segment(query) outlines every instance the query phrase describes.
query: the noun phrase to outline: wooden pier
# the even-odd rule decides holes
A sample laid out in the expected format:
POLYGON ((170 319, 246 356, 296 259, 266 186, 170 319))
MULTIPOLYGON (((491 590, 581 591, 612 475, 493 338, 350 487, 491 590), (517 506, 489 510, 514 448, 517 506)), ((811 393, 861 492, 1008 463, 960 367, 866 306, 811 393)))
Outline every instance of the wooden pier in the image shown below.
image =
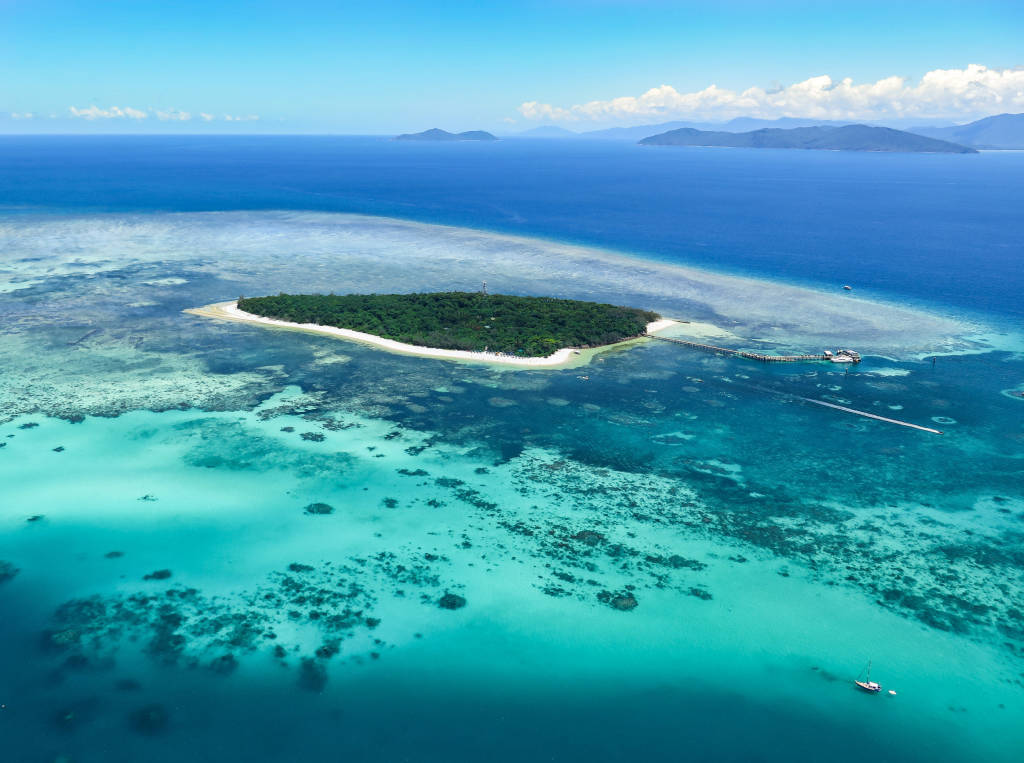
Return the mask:
POLYGON ((731 349, 675 338, 661 336, 652 334, 650 338, 673 343, 708 352, 746 358, 762 362, 800 362, 823 361, 828 359, 827 354, 805 355, 768 355, 731 349))
MULTIPOLYGON (((648 337, 708 352, 746 358, 762 362, 803 362, 832 360, 833 353, 823 353, 819 355, 768 355, 718 347, 713 345, 650 334, 648 337)), ((941 430, 883 416, 877 414, 824 401, 800 396, 779 390, 749 384, 751 388, 793 400, 797 400, 883 422, 939 435, 944 434, 941 430)), ((838 354, 852 355, 859 363, 860 355, 850 350, 841 350, 838 354)))

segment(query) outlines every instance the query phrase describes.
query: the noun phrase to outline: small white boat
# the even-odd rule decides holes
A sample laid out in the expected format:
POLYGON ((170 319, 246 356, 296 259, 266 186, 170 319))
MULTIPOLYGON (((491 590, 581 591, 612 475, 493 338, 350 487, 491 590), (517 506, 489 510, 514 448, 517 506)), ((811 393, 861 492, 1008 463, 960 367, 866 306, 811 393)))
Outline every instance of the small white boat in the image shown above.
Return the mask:
POLYGON ((861 362, 861 357, 858 352, 847 349, 839 349, 834 354, 826 352, 826 356, 832 363, 857 363, 861 362))
POLYGON ((844 285, 842 288, 845 290, 849 291, 852 290, 852 287, 848 285, 844 285))

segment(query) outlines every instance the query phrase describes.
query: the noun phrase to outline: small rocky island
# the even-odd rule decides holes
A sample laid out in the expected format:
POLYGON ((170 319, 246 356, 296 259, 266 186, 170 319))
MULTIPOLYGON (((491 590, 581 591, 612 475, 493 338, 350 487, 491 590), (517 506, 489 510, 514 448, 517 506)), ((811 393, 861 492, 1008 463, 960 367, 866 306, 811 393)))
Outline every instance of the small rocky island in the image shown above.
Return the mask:
POLYGON ((456 133, 452 133, 436 127, 422 132, 395 136, 395 140, 406 141, 424 141, 443 142, 466 141, 496 141, 500 139, 487 131, 477 130, 456 133))
POLYGON ((498 353, 527 358, 546 358, 562 348, 585 348, 602 346, 645 335, 649 325, 661 317, 656 313, 640 309, 576 300, 491 294, 484 292, 439 292, 406 294, 294 295, 288 294, 238 299, 237 309, 248 314, 293 324, 313 324, 360 332, 414 346, 459 351, 498 353))

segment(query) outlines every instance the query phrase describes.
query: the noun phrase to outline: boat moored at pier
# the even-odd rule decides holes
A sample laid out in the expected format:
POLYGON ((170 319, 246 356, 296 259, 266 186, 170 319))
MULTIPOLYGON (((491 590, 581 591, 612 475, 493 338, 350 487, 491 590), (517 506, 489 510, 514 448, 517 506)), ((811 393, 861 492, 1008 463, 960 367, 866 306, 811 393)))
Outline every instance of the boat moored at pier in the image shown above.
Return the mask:
POLYGON ((861 362, 861 357, 857 351, 846 349, 839 349, 835 353, 826 350, 823 354, 825 358, 833 363, 846 363, 855 364, 861 362))

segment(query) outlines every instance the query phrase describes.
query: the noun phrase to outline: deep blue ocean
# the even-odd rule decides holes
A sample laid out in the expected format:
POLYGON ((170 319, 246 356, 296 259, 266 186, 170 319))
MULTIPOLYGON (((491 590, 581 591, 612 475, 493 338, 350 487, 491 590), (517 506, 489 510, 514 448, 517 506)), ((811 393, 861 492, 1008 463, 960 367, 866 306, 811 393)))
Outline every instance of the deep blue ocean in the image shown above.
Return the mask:
POLYGON ((1017 763, 1024 737, 1024 152, 941 155, 681 148, 580 141, 420 144, 369 137, 13 137, 0 137, 0 763, 427 761, 896 761, 1017 763), (674 335, 765 352, 855 347, 863 364, 762 364, 643 339, 563 369, 519 370, 401 355, 330 337, 219 320, 183 311, 246 294, 474 289, 485 279, 493 292, 547 294, 641 306, 681 320, 674 335), (807 403, 809 399, 942 430, 938 435, 807 403), (859 693, 852 682, 869 664, 882 694, 859 693))

